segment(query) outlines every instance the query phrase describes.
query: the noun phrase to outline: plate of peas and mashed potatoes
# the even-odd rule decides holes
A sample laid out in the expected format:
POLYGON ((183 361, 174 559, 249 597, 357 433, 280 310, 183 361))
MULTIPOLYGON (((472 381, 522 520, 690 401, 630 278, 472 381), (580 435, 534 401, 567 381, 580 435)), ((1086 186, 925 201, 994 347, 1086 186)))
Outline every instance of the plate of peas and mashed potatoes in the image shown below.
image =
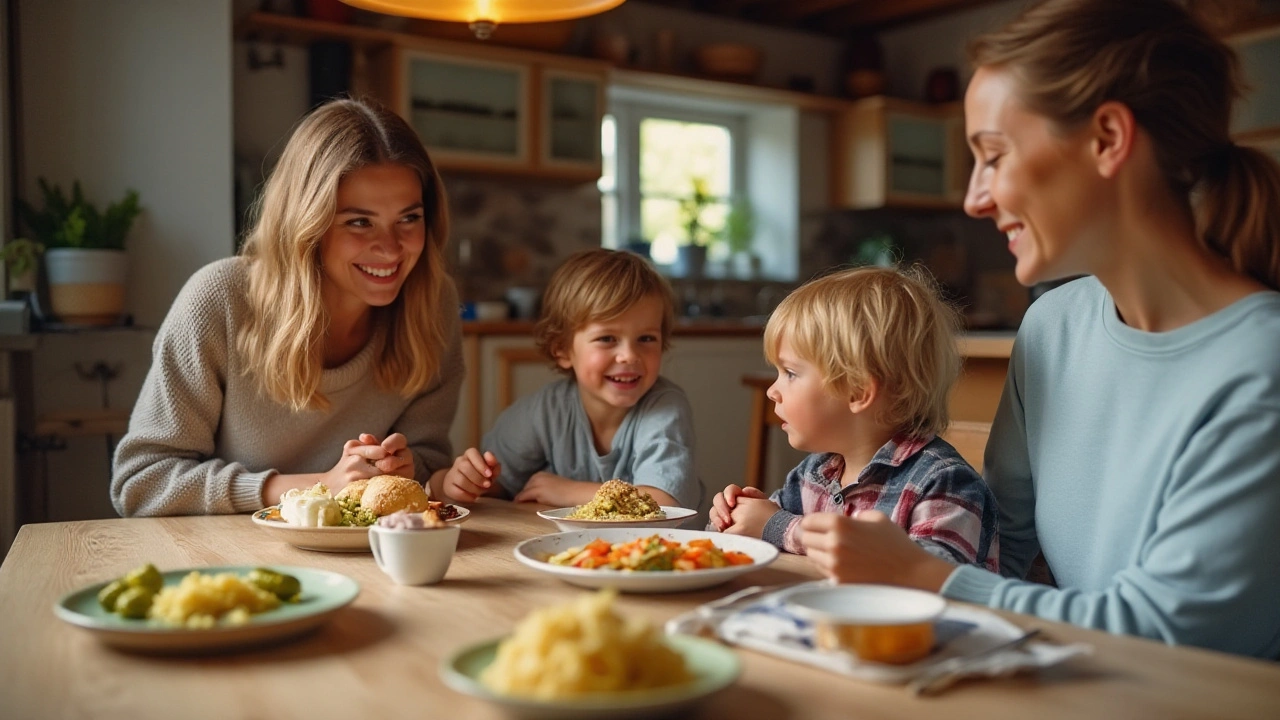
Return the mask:
POLYGON ((293 566, 225 566, 161 571, 147 564, 115 578, 99 582, 63 596, 53 607, 55 614, 64 621, 88 631, 105 644, 125 650, 156 653, 196 653, 262 644, 297 636, 323 623, 334 613, 352 602, 360 592, 357 582, 339 573, 293 566))
POLYGON ((537 513, 540 517, 552 521, 562 531, 603 527, 619 528, 632 527, 667 528, 678 527, 697 514, 695 510, 671 506, 661 506, 646 492, 635 486, 620 479, 613 479, 602 484, 590 502, 580 506, 541 511, 537 513))
POLYGON ((433 508, 446 523, 460 523, 466 520, 471 511, 455 505, 432 501, 421 485, 411 479, 385 475, 350 483, 336 495, 331 494, 326 486, 320 483, 308 489, 290 490, 283 495, 279 504, 257 511, 251 516, 254 524, 281 540, 301 549, 329 552, 370 552, 367 528, 381 517, 400 511, 419 512, 433 508))

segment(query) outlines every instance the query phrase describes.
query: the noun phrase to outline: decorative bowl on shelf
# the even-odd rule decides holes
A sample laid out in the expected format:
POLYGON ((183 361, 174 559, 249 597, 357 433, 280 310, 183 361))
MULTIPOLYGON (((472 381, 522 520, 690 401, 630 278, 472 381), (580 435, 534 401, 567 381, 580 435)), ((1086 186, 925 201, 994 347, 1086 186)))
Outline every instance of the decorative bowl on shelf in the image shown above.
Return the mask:
POLYGON ((878 70, 859 69, 848 72, 845 79, 847 90, 852 97, 859 98, 883 94, 886 82, 884 73, 878 70))
POLYGON ((757 47, 740 43, 713 43, 698 47, 694 53, 695 63, 700 72, 710 76, 743 80, 754 80, 760 69, 763 61, 763 51, 757 47))

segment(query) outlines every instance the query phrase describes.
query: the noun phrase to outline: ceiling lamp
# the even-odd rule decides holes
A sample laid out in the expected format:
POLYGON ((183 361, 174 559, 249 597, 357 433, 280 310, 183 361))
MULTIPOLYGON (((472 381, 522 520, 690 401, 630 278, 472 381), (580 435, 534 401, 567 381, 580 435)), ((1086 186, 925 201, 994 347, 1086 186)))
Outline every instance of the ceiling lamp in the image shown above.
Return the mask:
POLYGON ((625 0, 341 0, 348 5, 385 14, 466 23, 479 39, 487 39, 499 23, 532 23, 572 19, 606 11, 620 5, 625 0))

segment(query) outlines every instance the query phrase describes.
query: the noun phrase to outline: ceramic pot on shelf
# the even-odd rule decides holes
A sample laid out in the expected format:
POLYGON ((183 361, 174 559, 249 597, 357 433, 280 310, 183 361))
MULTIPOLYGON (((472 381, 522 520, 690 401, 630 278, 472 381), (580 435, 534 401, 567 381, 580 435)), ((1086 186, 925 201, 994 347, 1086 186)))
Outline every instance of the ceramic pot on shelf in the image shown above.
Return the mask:
POLYGON ((124 250, 56 248, 45 251, 45 265, 49 284, 50 310, 61 322, 70 325, 104 326, 118 324, 124 315, 127 271, 127 256, 124 250))

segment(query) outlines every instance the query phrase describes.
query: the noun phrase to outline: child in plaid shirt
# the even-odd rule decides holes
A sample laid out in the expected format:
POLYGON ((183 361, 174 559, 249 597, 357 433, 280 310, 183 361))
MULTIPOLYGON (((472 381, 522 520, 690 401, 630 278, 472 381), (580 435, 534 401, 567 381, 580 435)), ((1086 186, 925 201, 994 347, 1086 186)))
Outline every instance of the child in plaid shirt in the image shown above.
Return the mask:
POLYGON ((841 523, 887 520, 901 526, 920 547, 954 564, 973 564, 996 572, 999 560, 996 501, 978 473, 938 434, 948 426, 948 395, 959 374, 961 364, 954 337, 958 327, 957 313, 941 300, 932 281, 924 271, 866 267, 842 271, 811 281, 788 296, 771 316, 764 335, 765 355, 779 373, 768 393, 792 447, 813 453, 789 473, 782 488, 767 498, 760 490, 730 485, 715 496, 710 515, 712 527, 722 532, 760 537, 788 552, 809 555, 827 574, 841 581, 857 581, 844 570, 842 559, 859 549, 839 542, 841 523), (804 515, 828 514, 803 521, 804 515))

